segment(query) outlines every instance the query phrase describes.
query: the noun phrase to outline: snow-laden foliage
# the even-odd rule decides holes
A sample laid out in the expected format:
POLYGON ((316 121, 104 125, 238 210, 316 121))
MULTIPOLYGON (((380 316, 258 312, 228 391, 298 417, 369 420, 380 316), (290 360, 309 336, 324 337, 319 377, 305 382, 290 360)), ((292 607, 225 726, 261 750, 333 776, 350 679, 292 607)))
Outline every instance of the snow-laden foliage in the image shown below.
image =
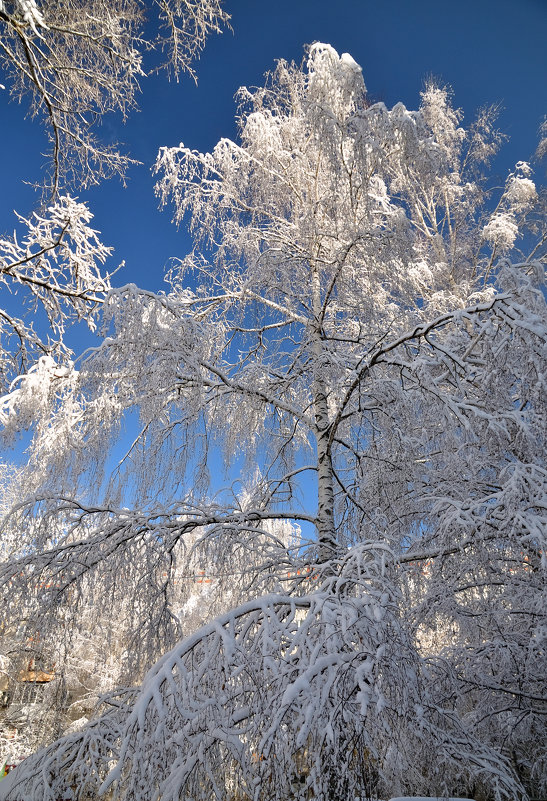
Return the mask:
POLYGON ((5 69, 12 94, 19 98, 29 95, 31 115, 43 117, 46 123, 50 142, 50 172, 48 186, 55 196, 67 182, 74 185, 89 185, 113 174, 123 174, 132 160, 120 150, 119 145, 102 142, 94 133, 94 126, 107 112, 118 112, 124 117, 135 108, 140 79, 146 75, 143 57, 150 49, 162 53, 158 65, 167 67, 177 78, 183 71, 193 74, 192 63, 202 50, 208 34, 222 30, 229 18, 219 0, 158 0, 147 4, 134 0, 70 0, 60 3, 55 0, 1 0, 0 5, 0 66, 5 69), (146 11, 152 11, 153 19, 147 19, 146 11))
POLYGON ((547 153, 547 117, 540 127, 540 140, 538 145, 536 154, 538 158, 543 159, 547 153))
POLYGON ((484 228, 483 235, 494 247, 494 253, 503 253, 512 247, 519 233, 518 216, 534 205, 537 198, 534 182, 530 179, 531 171, 528 164, 521 162, 517 165, 515 173, 510 175, 506 183, 505 191, 502 195, 495 211, 484 228))
POLYGON ((44 120, 50 144, 45 182, 50 205, 28 219, 18 215, 20 225, 29 229, 18 236, 0 238, 0 287, 7 290, 0 309, 0 391, 5 391, 13 377, 27 372, 42 354, 65 363, 68 355, 63 335, 68 318, 86 319, 93 327, 97 303, 101 303, 110 286, 109 277, 99 271, 109 252, 88 226, 92 216, 84 205, 63 194, 70 186, 82 189, 116 173, 123 176, 132 159, 115 143, 108 144, 95 135, 96 127, 109 112, 118 112, 124 120, 136 104, 139 78, 155 66, 142 57, 157 52, 156 68, 167 68, 177 79, 182 72, 193 74, 192 61, 199 55, 210 32, 219 32, 229 19, 219 0, 159 0, 146 4, 138 0, 69 0, 61 3, 48 0, 0 0, 0 68, 7 74, 2 80, 16 99, 28 99, 30 114, 44 120), (145 9, 153 12, 153 20, 147 19, 145 9), (38 309, 38 320, 28 320, 38 309), (22 314, 26 302, 29 308, 22 314))
POLYGON ((101 269, 112 251, 100 242, 97 233, 90 226, 92 215, 86 205, 64 195, 41 214, 34 213, 29 220, 19 216, 19 222, 24 228, 21 236, 15 232, 12 238, 0 238, 0 288, 2 292, 2 306, 0 310, 0 387, 4 392, 17 375, 28 373, 15 396, 4 396, 1 401, 0 418, 4 427, 8 423, 13 403, 18 404, 17 396, 26 395, 31 405, 36 402, 40 406, 40 397, 49 390, 42 374, 45 369, 56 375, 56 369, 64 376, 69 355, 64 336, 67 325, 77 320, 84 320, 93 331, 96 327, 96 313, 110 287, 110 276, 101 269))
POLYGON ((443 793, 451 781, 469 782, 471 776, 495 776, 494 785, 502 797, 515 797, 509 768, 494 750, 462 732, 457 716, 431 702, 424 684, 424 669, 402 625, 400 598, 393 596, 393 557, 382 545, 354 549, 336 576, 311 595, 268 595, 249 602, 221 616, 180 643, 148 673, 138 694, 80 733, 72 734, 28 760, 25 772, 15 772, 5 789, 28 798, 62 798, 71 787, 94 793, 107 772, 102 791, 114 786, 114 798, 135 799, 224 798, 226 792, 254 799, 339 798, 373 794, 380 788, 406 786, 443 793), (415 751, 425 737, 431 744, 426 770, 415 766, 415 751), (89 753, 88 770, 82 771, 81 756, 89 753), (117 758, 117 766, 107 774, 109 764, 117 758))
MULTIPOLYGON (((1 568, 12 602, 38 627, 57 626, 69 598, 73 615, 107 598, 133 648, 126 675, 140 677, 146 662, 172 646, 146 677, 138 696, 30 759, 0 791, 0 798, 16 799, 20 781, 27 799, 55 798, 69 785, 85 798, 84 774, 126 799, 221 798, 232 785, 249 798, 335 798, 410 791, 515 799, 541 795, 545 789, 545 602, 546 557, 545 404, 546 309, 543 291, 544 239, 527 256, 514 248, 538 231, 540 206, 528 165, 519 163, 493 204, 479 173, 498 142, 487 115, 466 131, 446 89, 428 85, 418 111, 367 103, 361 71, 351 57, 319 43, 311 48, 304 70, 281 61, 263 89, 240 91, 239 141, 222 140, 206 155, 183 146, 162 149, 157 161, 159 196, 195 234, 195 251, 172 266, 167 293, 144 292, 131 284, 109 293, 104 312, 104 340, 79 366, 60 375, 43 362, 45 390, 26 481, 27 494, 4 521, 6 532, 28 530, 1 568), (182 612, 198 567, 241 605, 185 639, 182 612), (140 428, 110 476, 104 476, 104 453, 136 410, 140 428), (36 603, 38 581, 53 581, 56 591, 50 603, 36 603), (302 526, 303 538, 288 541, 275 521, 302 526)), ((23 380, 7 399, 13 432, 37 410, 23 380)))

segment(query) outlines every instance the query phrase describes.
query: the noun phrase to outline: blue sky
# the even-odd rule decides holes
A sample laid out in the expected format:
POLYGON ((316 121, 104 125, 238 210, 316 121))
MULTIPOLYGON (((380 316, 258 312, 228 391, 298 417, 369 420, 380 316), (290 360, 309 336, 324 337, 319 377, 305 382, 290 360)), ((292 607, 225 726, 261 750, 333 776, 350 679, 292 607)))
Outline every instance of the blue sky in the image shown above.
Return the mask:
MULTIPOLYGON (((104 121, 105 136, 119 136, 143 165, 130 170, 128 188, 113 180, 79 196, 90 203, 105 243, 115 246, 115 264, 125 259, 126 267, 116 277, 117 284, 131 281, 150 289, 161 289, 165 267, 170 257, 184 255, 191 247, 186 235, 170 224, 169 211, 159 212, 153 193, 154 180, 149 170, 160 146, 183 143, 199 150, 210 150, 221 136, 235 137, 234 94, 240 85, 261 85, 263 75, 279 57, 301 62, 304 45, 318 40, 332 44, 339 52, 349 52, 362 67, 366 85, 373 99, 380 99, 390 106, 399 101, 416 109, 424 79, 432 75, 453 87, 456 102, 470 122, 476 109, 486 104, 502 104, 499 126, 510 138, 493 166, 501 182, 517 160, 531 158, 537 142, 537 129, 547 111, 547 0, 460 0, 456 3, 433 0, 293 0, 277 0, 273 3, 254 0, 226 0, 226 8, 232 15, 233 31, 210 39, 197 67, 199 79, 197 87, 188 77, 179 84, 153 77, 142 81, 141 112, 132 116, 125 127, 117 131, 114 119, 104 121)), ((39 124, 25 119, 25 106, 7 102, 7 91, 0 94, 2 165, 0 184, 0 232, 13 229, 13 209, 29 214, 38 197, 21 182, 39 180, 45 141, 39 124)))

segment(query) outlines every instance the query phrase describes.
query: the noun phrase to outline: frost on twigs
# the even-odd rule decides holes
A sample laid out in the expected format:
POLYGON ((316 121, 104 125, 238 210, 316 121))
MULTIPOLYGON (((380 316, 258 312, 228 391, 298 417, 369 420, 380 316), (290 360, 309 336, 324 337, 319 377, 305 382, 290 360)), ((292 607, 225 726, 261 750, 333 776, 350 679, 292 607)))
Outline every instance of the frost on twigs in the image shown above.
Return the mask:
POLYGON ((18 98, 29 97, 30 115, 41 117, 45 123, 50 145, 46 187, 53 199, 68 187, 86 187, 114 175, 124 176, 130 165, 137 163, 124 153, 118 143, 109 144, 96 134, 97 124, 108 114, 117 114, 124 120, 136 107, 140 80, 154 66, 152 54, 156 52, 175 76, 188 72, 193 75, 192 63, 199 55, 209 34, 220 30, 228 24, 229 17, 219 0, 160 0, 147 5, 160 17, 156 22, 146 19, 144 5, 136 0, 71 0, 61 3, 51 0, 3 0, 0 6, 0 63, 5 69, 12 94, 18 98))
POLYGON ((188 73, 196 80, 198 79, 191 63, 199 57, 208 37, 212 33, 221 33, 224 28, 229 26, 230 15, 224 10, 222 0, 158 0, 159 14, 162 29, 154 46, 167 54, 167 58, 161 68, 166 69, 178 79, 182 73, 188 73))
POLYGON ((112 250, 102 244, 96 231, 89 226, 93 216, 85 205, 66 195, 51 205, 41 214, 35 213, 28 219, 19 216, 19 224, 24 227, 22 235, 15 232, 12 238, 0 238, 0 288, 5 294, 4 306, 0 311, 0 386, 4 391, 15 376, 28 370, 42 354, 61 363, 65 362, 70 353, 64 341, 66 327, 76 320, 84 320, 93 331, 96 326, 96 314, 110 287, 110 275, 101 271, 112 250), (28 314, 22 316, 19 310, 11 312, 15 295, 23 297, 28 307, 28 314))
POLYGON ((540 140, 536 152, 536 157, 539 159, 543 159, 547 154, 547 117, 540 127, 540 140))

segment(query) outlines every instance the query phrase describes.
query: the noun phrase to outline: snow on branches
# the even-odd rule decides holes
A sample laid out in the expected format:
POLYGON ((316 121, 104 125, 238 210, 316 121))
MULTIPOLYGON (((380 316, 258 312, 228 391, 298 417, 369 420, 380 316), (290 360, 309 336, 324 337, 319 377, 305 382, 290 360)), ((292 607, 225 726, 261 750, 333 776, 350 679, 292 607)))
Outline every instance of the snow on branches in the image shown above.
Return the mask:
MULTIPOLYGON (((475 786, 495 801, 540 795, 546 789, 538 743, 545 742, 545 683, 541 668, 546 628, 545 412, 546 303, 543 289, 544 239, 528 258, 513 247, 540 206, 527 164, 516 165, 493 213, 479 172, 498 141, 487 115, 466 131, 446 89, 429 86, 417 111, 367 102, 361 72, 351 58, 317 43, 303 70, 281 61, 263 89, 242 90, 238 141, 222 140, 206 155, 181 146, 160 150, 158 195, 194 233, 195 250, 172 267, 167 293, 150 293, 129 285, 107 295, 102 342, 49 395, 33 445, 32 495, 8 514, 6 528, 30 533, 2 570, 13 599, 24 609, 35 577, 56 581, 55 607, 41 608, 41 625, 74 592, 80 601, 105 595, 128 626, 133 675, 141 676, 145 661, 172 647, 148 674, 136 699, 34 756, 0 792, 0 798, 15 798, 19 781, 29 799, 54 797, 90 769, 123 799, 222 798, 230 781, 251 799, 369 796, 372 784, 387 793, 433 789, 441 796, 475 786), (241 604, 179 642, 185 598, 173 592, 176 576, 188 580, 198 559, 203 570, 217 571, 219 595, 241 604), (107 483, 103 481, 104 450, 134 411, 140 427, 107 483), (295 544, 281 534, 281 526, 306 526, 308 534, 295 544)), ((23 381, 10 396, 13 410, 26 391, 23 381)))
POLYGON ((424 685, 424 669, 401 624, 400 599, 392 595, 393 555, 379 543, 353 550, 335 579, 330 579, 313 595, 266 595, 222 615, 181 642, 149 671, 138 694, 111 703, 110 712, 81 732, 72 734, 28 760, 28 765, 2 786, 2 797, 8 799, 22 793, 28 801, 60 796, 72 787, 101 794, 113 787, 114 797, 127 800, 224 797, 226 790, 249 798, 282 801, 288 797, 332 798, 374 793, 382 787, 410 785, 444 794, 450 775, 464 782, 468 773, 489 778, 502 798, 519 795, 506 762, 493 751, 472 738, 464 744, 456 716, 430 703, 424 685), (413 749, 425 737, 430 749, 427 772, 421 774, 414 764, 413 749))
POLYGON ((209 34, 222 31, 230 19, 219 0, 160 0, 150 4, 159 17, 158 36, 148 37, 154 23, 145 16, 145 5, 135 0, 71 0, 62 4, 48 0, 3 0, 0 4, 0 63, 6 70, 12 93, 17 97, 30 97, 30 114, 44 116, 50 142, 49 174, 45 182, 54 199, 68 185, 88 186, 112 175, 123 175, 133 160, 121 151, 118 143, 106 144, 95 135, 95 124, 109 112, 118 112, 124 117, 135 108, 140 79, 145 76, 143 55, 153 51, 163 53, 157 68, 166 67, 178 78, 181 73, 188 72, 193 75, 192 64, 203 48, 209 34))
MULTIPOLYGON (((76 320, 84 320, 93 331, 96 326, 96 314, 110 288, 110 276, 101 271, 112 250, 101 243, 96 232, 90 226, 92 215, 86 205, 66 195, 52 204, 41 214, 35 213, 27 220, 19 215, 19 221, 26 229, 21 237, 14 233, 13 238, 0 238, 0 285, 9 295, 24 294, 31 313, 40 326, 40 315, 49 327, 45 336, 33 321, 29 321, 17 311, 12 311, 13 302, 7 297, 0 312, 0 370, 2 389, 6 388, 14 377, 29 370, 41 354, 48 361, 56 360, 63 362, 70 353, 64 343, 64 335, 67 325, 76 320)), ((3 407, 11 405, 9 399, 3 399, 3 407)))

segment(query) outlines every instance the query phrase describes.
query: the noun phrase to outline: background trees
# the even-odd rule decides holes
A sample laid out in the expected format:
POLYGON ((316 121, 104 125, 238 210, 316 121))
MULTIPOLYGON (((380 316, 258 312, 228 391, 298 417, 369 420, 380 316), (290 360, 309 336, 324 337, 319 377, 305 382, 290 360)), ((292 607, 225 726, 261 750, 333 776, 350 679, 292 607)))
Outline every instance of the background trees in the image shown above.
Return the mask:
MULTIPOLYGON (((359 66, 327 45, 314 45, 304 70, 281 62, 264 89, 241 93, 240 141, 222 140, 210 155, 182 147, 161 150, 157 165, 161 200, 174 203, 176 221, 189 220, 197 249, 172 269, 168 293, 140 292, 133 284, 110 292, 105 308, 105 340, 76 371, 40 378, 49 402, 36 438, 32 466, 35 497, 12 512, 12 526, 33 519, 33 545, 24 544, 4 568, 14 601, 29 589, 29 577, 56 576, 59 600, 83 586, 122 599, 127 586, 133 587, 128 622, 140 634, 135 669, 171 642, 175 647, 150 671, 135 702, 116 703, 88 728, 36 756, 19 775, 29 798, 76 783, 83 791, 92 766, 102 780, 112 757, 120 761, 108 780, 124 799, 222 795, 227 779, 251 798, 363 795, 372 774, 383 789, 452 792, 475 784, 492 797, 518 798, 532 789, 530 743, 538 742, 544 719, 542 679, 544 594, 544 298, 540 288, 542 247, 528 259, 513 248, 538 204, 528 165, 519 163, 490 210, 479 170, 495 148, 487 117, 465 132, 445 90, 431 84, 425 91, 419 112, 368 104, 359 66), (173 615, 173 578, 184 568, 190 534, 193 554, 226 575, 244 603, 175 646, 182 622, 173 615), (138 408, 141 428, 108 487, 88 462, 119 429, 123 413, 138 408), (308 524, 309 541, 287 544, 279 535, 273 520, 308 524), (229 468, 230 489, 220 490, 218 453, 229 468), (312 584, 286 579, 312 565, 312 584), (232 481, 240 459, 244 492, 232 481), (78 497, 72 489, 80 476, 85 484, 78 497)), ((27 377, 5 401, 4 415, 15 428, 32 403, 27 377)))

